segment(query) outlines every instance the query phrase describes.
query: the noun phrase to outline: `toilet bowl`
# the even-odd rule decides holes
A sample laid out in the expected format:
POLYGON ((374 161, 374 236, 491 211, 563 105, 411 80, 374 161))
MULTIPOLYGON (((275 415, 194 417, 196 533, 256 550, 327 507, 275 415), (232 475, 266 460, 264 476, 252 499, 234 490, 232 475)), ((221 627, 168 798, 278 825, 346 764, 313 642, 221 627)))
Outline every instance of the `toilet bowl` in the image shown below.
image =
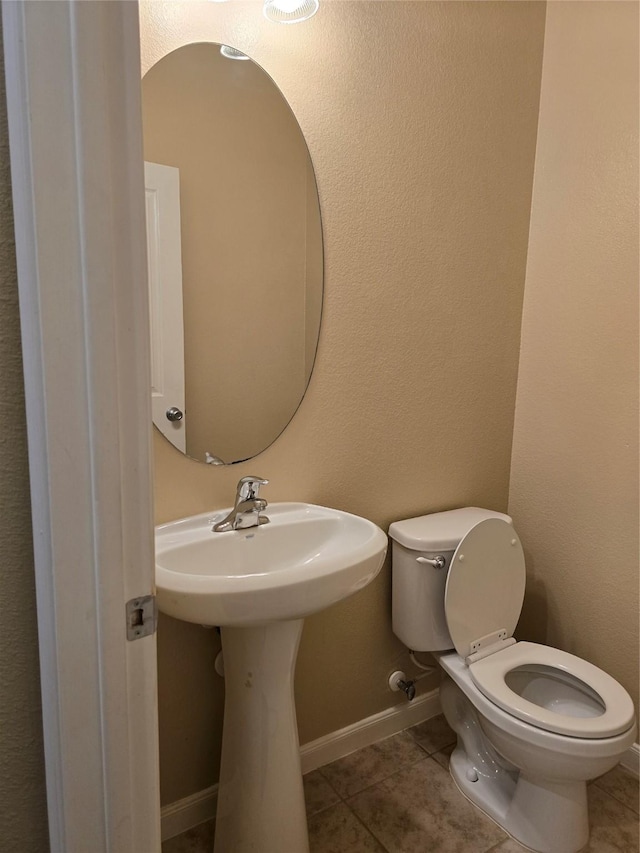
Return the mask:
POLYGON ((613 768, 634 741, 636 727, 631 697, 614 678, 581 658, 547 646, 514 640, 513 634, 524 599, 525 563, 521 544, 508 516, 477 508, 466 508, 393 523, 388 533, 393 541, 393 630, 411 650, 432 652, 445 676, 440 690, 443 713, 459 739, 450 761, 451 774, 462 793, 523 845, 539 853, 578 853, 589 841, 586 783, 613 768))

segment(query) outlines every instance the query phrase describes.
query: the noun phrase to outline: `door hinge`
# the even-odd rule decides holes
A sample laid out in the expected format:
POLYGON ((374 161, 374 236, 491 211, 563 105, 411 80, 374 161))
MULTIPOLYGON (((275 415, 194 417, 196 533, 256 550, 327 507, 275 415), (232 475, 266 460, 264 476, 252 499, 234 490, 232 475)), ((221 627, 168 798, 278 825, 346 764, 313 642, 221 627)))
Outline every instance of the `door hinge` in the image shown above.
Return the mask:
POLYGON ((490 655, 516 643, 514 636, 507 636, 508 633, 506 629, 500 629, 471 642, 470 647, 470 654, 465 658, 465 662, 469 665, 490 655))
POLYGON ((157 624, 157 607, 156 598, 154 594, 130 599, 126 604, 126 620, 127 640, 136 640, 151 635, 156 632, 157 624))

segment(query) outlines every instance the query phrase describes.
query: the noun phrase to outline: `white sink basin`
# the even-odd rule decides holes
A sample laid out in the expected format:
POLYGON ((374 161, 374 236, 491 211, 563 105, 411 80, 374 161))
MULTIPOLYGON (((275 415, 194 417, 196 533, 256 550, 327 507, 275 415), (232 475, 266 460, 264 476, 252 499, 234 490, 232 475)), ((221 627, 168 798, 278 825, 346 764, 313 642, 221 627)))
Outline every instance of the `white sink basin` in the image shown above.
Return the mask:
POLYGON ((301 503, 268 504, 266 512, 271 522, 259 527, 214 534, 211 525, 225 517, 228 511, 204 514, 168 523, 156 528, 156 578, 159 609, 168 615, 195 623, 222 626, 256 625, 274 621, 298 619, 327 607, 363 588, 377 575, 383 563, 387 545, 386 535, 373 522, 342 511, 301 503))
POLYGON ((158 606, 162 612, 185 621, 220 626, 225 674, 225 709, 214 849, 220 853, 309 853, 293 687, 295 665, 304 617, 335 603, 366 586, 381 570, 387 546, 386 536, 374 523, 342 511, 300 503, 269 504, 264 512, 271 522, 257 527, 221 533, 212 533, 212 526, 226 517, 228 510, 179 520, 156 528, 156 575, 158 606))

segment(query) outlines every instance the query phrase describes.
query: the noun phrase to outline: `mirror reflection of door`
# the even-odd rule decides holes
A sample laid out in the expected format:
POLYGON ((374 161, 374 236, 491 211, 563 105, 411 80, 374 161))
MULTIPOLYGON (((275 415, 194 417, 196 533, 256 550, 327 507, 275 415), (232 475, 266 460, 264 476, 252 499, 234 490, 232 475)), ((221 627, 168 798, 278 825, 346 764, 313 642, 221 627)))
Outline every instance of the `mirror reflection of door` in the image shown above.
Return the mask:
POLYGON ((177 448, 186 453, 186 432, 184 356, 179 172, 177 168, 145 161, 145 184, 151 351, 152 420, 161 431, 177 448), (183 414, 179 420, 170 420, 166 413, 176 409, 183 414))
POLYGON ((185 427, 173 431, 161 422, 165 412, 160 405, 153 420, 167 438, 186 433, 185 453, 201 461, 235 462, 250 458, 268 447, 284 429, 304 397, 316 354, 322 299, 322 234, 315 178, 306 143, 292 111, 271 78, 255 63, 224 58, 218 44, 206 43, 186 45, 163 58, 145 74, 142 85, 145 160, 179 169, 184 331, 185 427))

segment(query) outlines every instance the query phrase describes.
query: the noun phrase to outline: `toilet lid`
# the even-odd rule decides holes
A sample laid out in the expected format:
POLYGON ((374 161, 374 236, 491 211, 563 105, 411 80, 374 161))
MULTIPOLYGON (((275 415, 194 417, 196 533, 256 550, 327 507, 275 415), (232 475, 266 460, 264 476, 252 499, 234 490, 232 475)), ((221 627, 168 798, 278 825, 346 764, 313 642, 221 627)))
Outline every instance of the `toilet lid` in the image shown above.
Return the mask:
POLYGON ((445 588, 445 613, 448 628, 456 650, 461 657, 466 658, 472 653, 471 643, 504 629, 506 638, 512 636, 519 618, 524 597, 526 572, 522 545, 512 526, 502 519, 490 518, 477 523, 459 543, 451 561, 445 588))

